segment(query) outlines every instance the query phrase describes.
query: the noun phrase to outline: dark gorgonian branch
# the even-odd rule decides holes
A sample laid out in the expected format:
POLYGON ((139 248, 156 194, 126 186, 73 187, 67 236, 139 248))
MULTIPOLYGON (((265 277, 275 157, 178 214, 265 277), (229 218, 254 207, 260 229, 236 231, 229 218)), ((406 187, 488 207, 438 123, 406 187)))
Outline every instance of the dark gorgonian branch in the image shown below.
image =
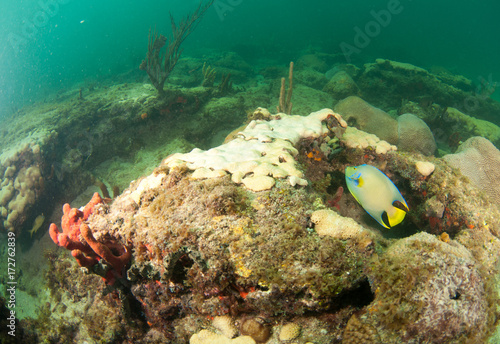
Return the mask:
POLYGON ((180 46, 187 37, 195 28, 199 21, 215 0, 210 0, 205 4, 201 1, 196 10, 190 14, 177 25, 170 13, 170 18, 172 29, 172 33, 170 39, 160 34, 155 30, 150 30, 149 34, 148 51, 145 58, 140 65, 140 69, 146 71, 154 87, 157 89, 160 96, 164 95, 164 86, 165 82, 175 66, 182 52, 180 46), (166 44, 166 50, 164 54, 162 51, 166 44))

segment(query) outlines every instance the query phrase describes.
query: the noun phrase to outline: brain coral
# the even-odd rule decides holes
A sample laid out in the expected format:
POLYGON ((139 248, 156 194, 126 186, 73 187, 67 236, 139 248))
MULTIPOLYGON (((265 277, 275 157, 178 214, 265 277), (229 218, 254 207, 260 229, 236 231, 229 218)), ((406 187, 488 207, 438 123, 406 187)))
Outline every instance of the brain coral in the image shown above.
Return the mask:
POLYGON ((470 138, 460 145, 456 153, 454 154, 445 155, 443 158, 448 164, 460 170, 463 175, 469 178, 470 181, 492 199, 496 204, 500 205, 500 185, 498 181, 500 177, 500 151, 488 140, 482 137, 477 136, 470 138))
POLYGON ((382 140, 384 140, 392 144, 396 144, 398 141, 398 126, 397 121, 384 111, 371 105, 360 98, 356 96, 350 96, 340 101, 335 107, 334 110, 340 114, 350 125, 354 124, 354 126, 362 130, 375 135, 382 140))
POLYGON ((399 140, 397 145, 399 150, 406 151, 412 151, 421 153, 428 156, 433 154, 436 149, 436 144, 431 130, 423 120, 412 114, 407 113, 398 117, 398 130, 399 140))

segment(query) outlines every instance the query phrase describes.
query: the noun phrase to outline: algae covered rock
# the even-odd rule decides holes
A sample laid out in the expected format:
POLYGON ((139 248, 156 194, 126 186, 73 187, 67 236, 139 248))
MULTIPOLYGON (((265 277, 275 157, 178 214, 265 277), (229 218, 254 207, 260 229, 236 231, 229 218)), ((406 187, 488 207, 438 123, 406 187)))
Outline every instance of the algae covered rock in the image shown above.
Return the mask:
POLYGON ((323 55, 319 54, 305 54, 300 57, 297 61, 297 66, 300 68, 306 67, 311 68, 322 73, 326 72, 328 68, 327 57, 323 55))
POLYGON ((494 307, 491 303, 491 282, 480 265, 466 248, 454 241, 444 242, 429 234, 423 232, 395 242, 384 254, 373 261, 372 287, 375 291, 375 299, 368 308, 368 312, 358 319, 367 326, 374 327, 384 343, 391 343, 411 340, 415 342, 450 343, 460 343, 470 341, 482 342, 491 329, 489 325, 494 321, 493 317, 494 307))
POLYGON ((331 77, 328 83, 324 86, 323 91, 331 95, 336 99, 342 99, 349 96, 358 94, 359 88, 349 74, 344 71, 339 71, 331 77))
MULTIPOLYGON (((316 192, 305 188, 303 166, 297 162, 308 156, 299 142, 310 140, 320 145, 331 140, 345 123, 339 115, 328 109, 305 116, 287 116, 283 114, 270 121, 255 120, 235 139, 226 144, 207 151, 195 150, 190 153, 172 155, 151 175, 135 181, 111 204, 102 204, 87 222, 97 240, 111 236, 134 247, 134 260, 126 275, 131 297, 144 301, 141 305, 146 318, 154 328, 169 328, 173 326, 162 314, 169 314, 182 323, 195 316, 218 315, 234 312, 236 322, 249 325, 253 314, 259 314, 258 326, 240 327, 240 334, 249 333, 257 342, 260 331, 249 331, 262 327, 263 332, 270 333, 277 314, 280 320, 283 314, 299 316, 310 311, 321 312, 340 300, 343 291, 362 294, 366 288, 362 264, 373 252, 373 241, 370 236, 362 237, 364 245, 348 236, 320 237, 311 228, 310 214, 314 212, 316 192), (260 176, 273 181, 269 190, 259 191, 245 184, 245 179, 260 176)), ((334 223, 344 228, 344 224, 359 227, 352 219, 340 217, 334 223)), ((231 320, 226 317, 215 320, 212 326, 223 329, 231 320)), ((234 331, 228 331, 225 338, 235 336, 234 331)), ((200 331, 199 325, 190 334, 200 331)))
POLYGON ((426 100, 444 107, 451 106, 456 107, 463 111, 494 122, 498 120, 498 114, 500 114, 500 104, 491 101, 490 97, 472 91, 470 87, 465 87, 464 83, 459 83, 449 78, 443 78, 441 74, 436 75, 422 68, 407 63, 403 63, 386 59, 376 59, 375 63, 364 64, 364 70, 356 81, 362 92, 364 99, 373 104, 384 108, 399 107, 403 99, 418 102, 426 100))
POLYGON ((301 84, 318 90, 322 89, 323 87, 328 81, 324 74, 310 68, 303 68, 305 69, 300 69, 294 72, 293 76, 295 81, 297 85, 301 84))
POLYGON ((476 118, 468 115, 462 112, 457 109, 452 107, 448 107, 446 111, 446 117, 447 121, 453 124, 456 128, 457 132, 463 133, 462 135, 466 137, 471 136, 481 136, 487 139, 496 144, 500 144, 500 127, 491 122, 476 118))

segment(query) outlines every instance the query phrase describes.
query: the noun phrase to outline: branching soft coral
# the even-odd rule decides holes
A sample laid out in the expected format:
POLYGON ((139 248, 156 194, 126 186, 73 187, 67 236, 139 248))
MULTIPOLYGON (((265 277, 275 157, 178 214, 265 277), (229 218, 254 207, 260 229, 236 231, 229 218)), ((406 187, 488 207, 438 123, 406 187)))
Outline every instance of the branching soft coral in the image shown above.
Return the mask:
POLYGON ((140 70, 145 70, 149 76, 153 85, 157 90, 160 96, 164 96, 164 83, 174 68, 182 52, 180 49, 181 44, 194 29, 209 7, 213 4, 214 0, 210 0, 204 6, 202 1, 195 11, 189 15, 177 25, 171 14, 170 16, 172 31, 172 35, 169 40, 164 55, 161 51, 167 42, 167 38, 162 35, 158 35, 157 31, 150 31, 149 36, 148 51, 146 57, 142 62, 140 66, 140 70))

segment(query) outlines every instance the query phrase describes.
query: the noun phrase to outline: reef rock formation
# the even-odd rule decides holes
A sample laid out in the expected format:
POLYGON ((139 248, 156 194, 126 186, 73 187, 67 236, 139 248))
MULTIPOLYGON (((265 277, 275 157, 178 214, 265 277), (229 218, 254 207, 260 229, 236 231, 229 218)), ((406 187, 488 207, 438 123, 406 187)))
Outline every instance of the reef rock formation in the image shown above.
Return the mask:
POLYGON ((110 204, 99 204, 79 228, 91 228, 96 243, 125 242, 132 248, 132 264, 123 277, 130 299, 137 300, 136 307, 128 310, 143 315, 147 326, 128 325, 114 335, 117 342, 126 337, 138 343, 156 342, 195 343, 206 337, 214 340, 279 343, 280 338, 292 338, 298 342, 331 343, 343 338, 345 343, 376 342, 392 343, 453 340, 458 343, 470 341, 483 342, 490 336, 497 313, 497 300, 491 291, 493 280, 487 271, 494 271, 500 250, 498 210, 482 200, 478 192, 441 160, 408 153, 400 154, 393 150, 377 151, 371 145, 361 146, 352 141, 366 139, 366 133, 350 136, 350 146, 344 136, 345 121, 332 110, 326 109, 302 117, 279 114, 252 122, 231 141, 207 151, 198 150, 170 156, 150 175, 137 180, 110 204), (369 163, 382 169, 400 189, 411 208, 404 223, 393 230, 408 238, 390 240, 383 237, 379 227, 338 183, 346 166, 369 163), (248 178, 273 181, 265 189, 253 188, 243 182, 248 178), (290 322, 296 324, 288 337, 280 332, 290 322), (435 168, 423 174, 421 165, 426 162, 435 168), (428 208, 439 205, 442 211, 431 212, 428 208), (432 233, 414 234, 418 229, 432 233))
POLYGON ((404 342, 459 343, 480 340, 488 330, 488 307, 489 297, 480 271, 481 267, 466 248, 455 242, 444 242, 427 233, 421 233, 398 241, 389 248, 383 257, 379 257, 372 262, 373 287, 376 291, 374 302, 368 307, 368 312, 360 319, 368 325, 376 328, 382 343, 395 343, 394 331, 400 332, 404 342), (384 313, 382 319, 374 314, 384 313), (394 305, 394 299, 398 299, 398 303, 394 305))
POLYGON ((365 100, 378 107, 387 108, 400 106, 402 100, 409 100, 423 103, 428 102, 438 104, 443 107, 453 106, 460 110, 478 117, 497 123, 500 106, 497 102, 493 102, 489 97, 494 90, 494 85, 490 85, 484 80, 484 84, 475 88, 472 81, 460 76, 455 76, 448 72, 439 71, 435 74, 424 69, 410 64, 384 59, 378 59, 373 63, 365 64, 361 75, 355 80, 361 91, 365 100))
POLYGON ((334 74, 326 85, 324 86, 323 91, 329 93, 333 98, 337 99, 341 99, 345 98, 349 96, 357 95, 359 91, 359 88, 349 74, 344 71, 339 71, 334 74))

